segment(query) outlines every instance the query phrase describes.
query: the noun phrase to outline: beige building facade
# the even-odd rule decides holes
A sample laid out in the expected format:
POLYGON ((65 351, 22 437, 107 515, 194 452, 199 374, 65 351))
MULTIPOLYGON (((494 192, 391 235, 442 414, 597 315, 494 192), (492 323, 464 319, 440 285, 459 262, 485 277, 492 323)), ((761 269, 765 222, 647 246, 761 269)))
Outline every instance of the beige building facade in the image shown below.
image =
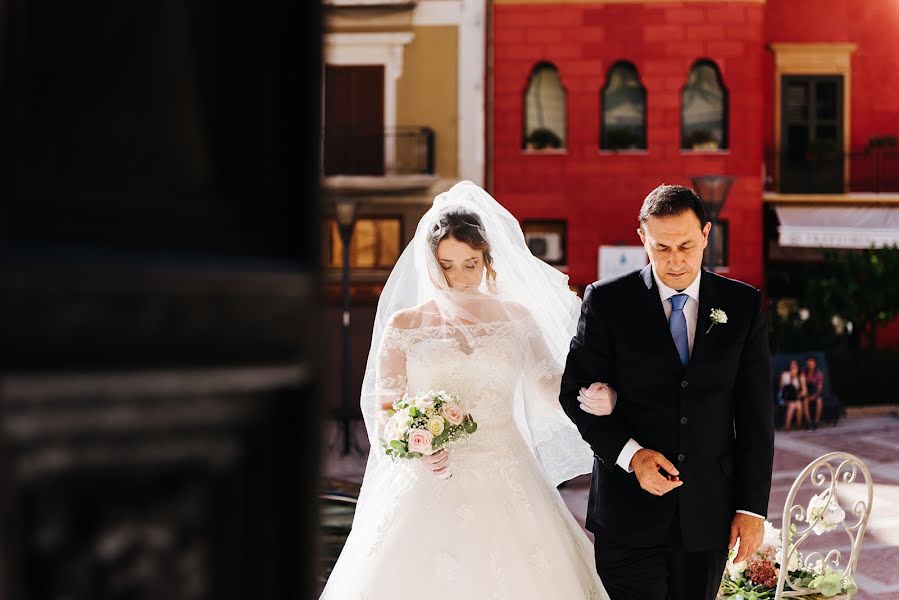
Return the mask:
POLYGON ((333 216, 334 200, 354 198, 356 223, 350 249, 354 297, 375 299, 400 252, 414 235, 416 224, 437 194, 464 178, 483 185, 485 156, 484 101, 485 61, 485 0, 325 0, 326 13, 323 76, 322 185, 326 192, 331 217, 325 224, 323 251, 329 295, 333 297, 342 272, 341 241, 333 216))

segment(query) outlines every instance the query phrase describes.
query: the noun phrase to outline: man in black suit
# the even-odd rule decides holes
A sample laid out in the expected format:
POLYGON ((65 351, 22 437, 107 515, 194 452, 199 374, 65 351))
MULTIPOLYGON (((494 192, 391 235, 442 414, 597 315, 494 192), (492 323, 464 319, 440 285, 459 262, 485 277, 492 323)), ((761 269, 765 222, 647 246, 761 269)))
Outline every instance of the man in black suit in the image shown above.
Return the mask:
POLYGON ((740 539, 738 561, 755 551, 762 542, 773 462, 773 433, 770 355, 761 295, 754 287, 702 270, 702 259, 711 226, 699 199, 692 190, 679 186, 659 186, 647 196, 640 211, 638 232, 651 262, 645 269, 586 287, 578 329, 570 347, 560 393, 560 403, 595 453, 586 527, 595 534, 596 567, 612 600, 686 600, 715 598, 729 549, 740 539), (613 413, 604 417, 598 408, 596 397, 618 393, 613 413), (595 381, 605 382, 611 389, 584 389, 595 381))

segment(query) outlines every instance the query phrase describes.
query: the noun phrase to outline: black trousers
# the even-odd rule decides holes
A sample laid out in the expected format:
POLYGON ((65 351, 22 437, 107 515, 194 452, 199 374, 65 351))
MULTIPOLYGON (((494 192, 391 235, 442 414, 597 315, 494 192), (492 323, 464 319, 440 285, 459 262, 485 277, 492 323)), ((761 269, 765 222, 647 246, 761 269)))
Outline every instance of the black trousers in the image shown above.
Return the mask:
POLYGON ((690 552, 684 549, 680 532, 679 519, 675 518, 668 535, 660 545, 648 547, 634 547, 627 544, 627 540, 607 534, 602 531, 595 532, 595 547, 596 567, 611 600, 715 600, 727 558, 727 550, 690 552))

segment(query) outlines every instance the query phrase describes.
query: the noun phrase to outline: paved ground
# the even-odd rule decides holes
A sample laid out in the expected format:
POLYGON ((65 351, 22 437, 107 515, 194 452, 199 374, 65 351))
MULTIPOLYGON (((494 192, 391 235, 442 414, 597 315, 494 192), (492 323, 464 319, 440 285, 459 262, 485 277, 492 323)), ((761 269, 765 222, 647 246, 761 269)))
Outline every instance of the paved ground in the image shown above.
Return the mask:
MULTIPOLYGON (((769 509, 770 520, 779 527, 785 500, 796 477, 810 461, 829 452, 840 451, 855 454, 870 468, 874 485, 874 501, 859 560, 856 578, 860 588, 856 600, 899 600, 899 419, 894 415, 848 417, 838 425, 807 432, 778 432, 775 441, 776 450, 772 491, 769 509)), ((364 458, 358 455, 340 459, 332 450, 329 454, 331 458, 324 467, 326 476, 359 482, 364 469, 364 458)), ((590 478, 585 476, 568 483, 561 491, 574 516, 583 524, 590 478)), ((848 539, 844 532, 840 538, 835 533, 808 540, 813 550, 840 549, 848 557, 848 539)), ((850 506, 865 492, 860 478, 845 487, 840 495, 843 508, 850 506)), ((803 489, 819 491, 808 483, 803 489)), ((807 494, 800 497, 804 504, 807 494)))

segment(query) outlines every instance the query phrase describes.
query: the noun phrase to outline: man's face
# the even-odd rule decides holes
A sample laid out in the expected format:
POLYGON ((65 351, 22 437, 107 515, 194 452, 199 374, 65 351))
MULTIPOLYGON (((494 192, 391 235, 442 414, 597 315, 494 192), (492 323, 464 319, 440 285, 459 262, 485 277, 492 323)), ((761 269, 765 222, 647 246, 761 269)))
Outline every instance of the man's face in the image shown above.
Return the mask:
POLYGON ((810 371, 814 371, 816 367, 816 361, 813 359, 808 359, 806 362, 807 369, 810 371))
POLYGON ((708 235, 711 228, 711 222, 702 227, 699 220, 693 212, 688 210, 677 215, 662 217, 652 217, 643 222, 638 232, 656 274, 663 283, 676 290, 683 290, 692 283, 701 270, 704 249, 708 243, 708 235))

